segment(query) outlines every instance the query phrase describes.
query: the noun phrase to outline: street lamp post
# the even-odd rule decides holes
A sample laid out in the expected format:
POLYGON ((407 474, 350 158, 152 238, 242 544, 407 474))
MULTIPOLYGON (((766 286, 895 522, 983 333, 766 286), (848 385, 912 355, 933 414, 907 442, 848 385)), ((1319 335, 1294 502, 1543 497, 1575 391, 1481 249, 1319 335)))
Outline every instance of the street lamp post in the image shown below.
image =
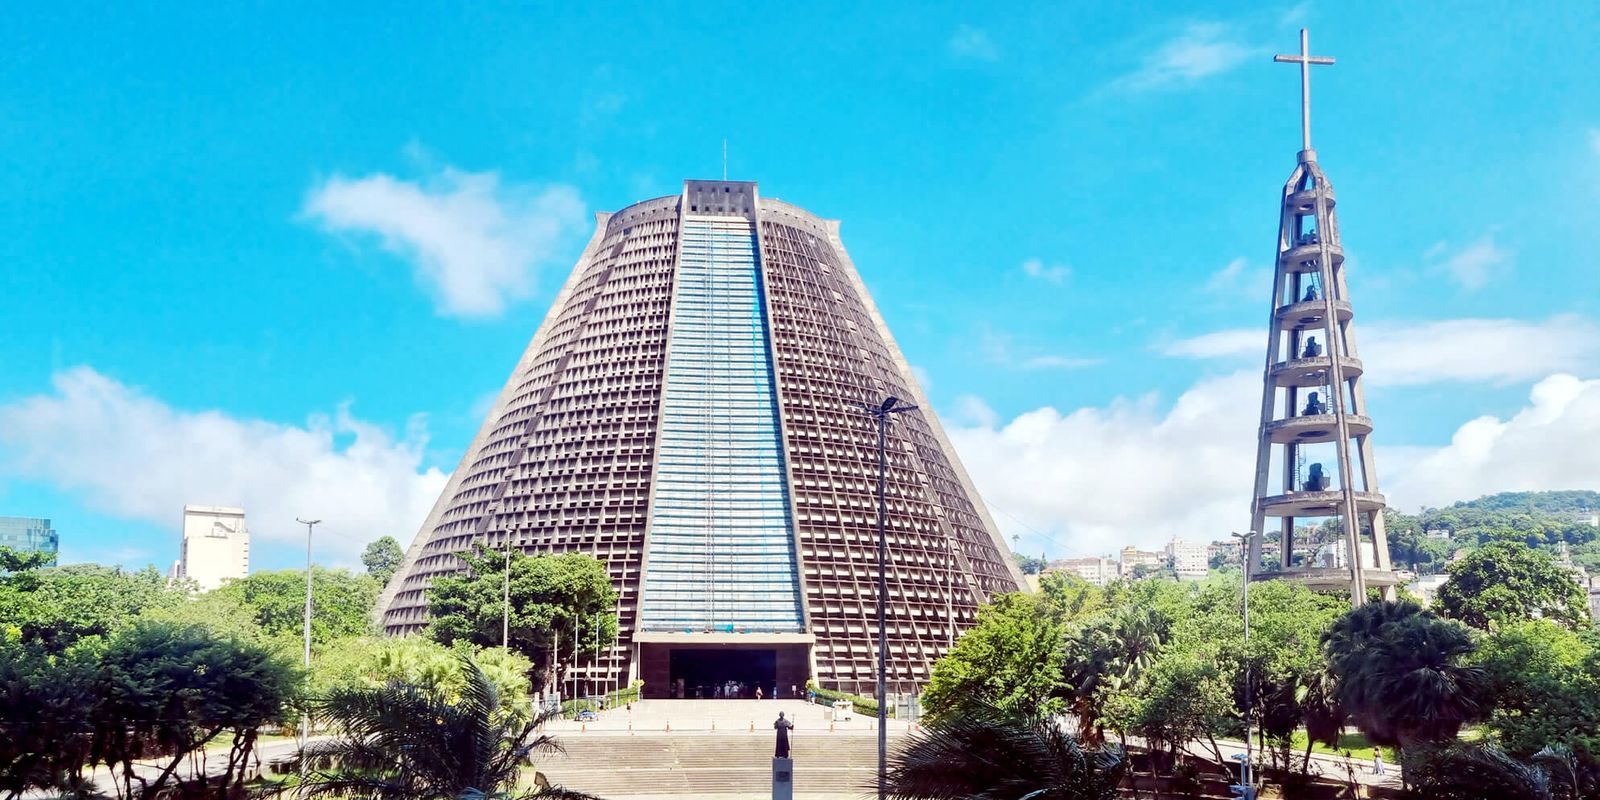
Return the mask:
POLYGON ((512 555, 510 533, 508 532, 505 544, 505 553, 503 579, 502 649, 509 650, 509 627, 510 605, 509 599, 510 577, 512 555))
POLYGON ((1251 568, 1249 552, 1250 543, 1259 533, 1253 530, 1245 533, 1232 532, 1232 536, 1240 540, 1241 544, 1243 571, 1243 587, 1242 592, 1243 638, 1245 647, 1244 676, 1244 698, 1245 758, 1241 768, 1241 784, 1245 786, 1247 791, 1246 797, 1252 796, 1249 792, 1252 785, 1252 726, 1251 721, 1252 707, 1251 661, 1249 650, 1249 588, 1251 576, 1250 572, 1251 568))
MULTIPOLYGON (((303 625, 304 666, 306 670, 308 683, 310 679, 311 653, 311 624, 313 607, 312 594, 312 543, 313 527, 322 520, 307 520, 296 518, 297 523, 307 525, 307 535, 306 588, 303 625)), ((307 743, 309 735, 309 712, 302 714, 300 746, 303 750, 307 743)))
POLYGON ((891 415, 915 410, 917 406, 901 405, 898 397, 890 396, 878 405, 863 405, 877 422, 879 471, 877 488, 878 500, 878 587, 877 612, 878 647, 877 694, 878 708, 878 748, 877 783, 879 800, 886 798, 887 714, 886 653, 887 557, 886 520, 886 435, 891 415))

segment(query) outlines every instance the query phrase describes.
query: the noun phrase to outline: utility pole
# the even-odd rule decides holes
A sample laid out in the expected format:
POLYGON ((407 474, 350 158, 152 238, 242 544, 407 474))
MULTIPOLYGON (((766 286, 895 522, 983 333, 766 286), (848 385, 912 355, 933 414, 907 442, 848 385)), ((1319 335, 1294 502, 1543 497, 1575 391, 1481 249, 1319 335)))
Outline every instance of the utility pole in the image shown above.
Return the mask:
MULTIPOLYGON (((303 645, 304 665, 308 686, 310 679, 311 653, 311 627, 313 607, 312 592, 312 539, 314 526, 322 520, 307 520, 296 518, 297 523, 307 525, 306 572, 306 586, 303 627, 303 645)), ((309 711, 302 715, 300 747, 303 752, 309 737, 309 711)))
POLYGON ((1243 636, 1245 648, 1244 675, 1244 701, 1245 757, 1241 769, 1241 783, 1246 789, 1245 797, 1253 797, 1252 728, 1251 720, 1252 710, 1251 661, 1249 650, 1250 627, 1249 620, 1248 588, 1250 584, 1251 561, 1250 557, 1251 541, 1258 535, 1258 531, 1249 531, 1243 534, 1233 531, 1232 536, 1240 540, 1243 566, 1243 588, 1242 592, 1243 636))
POLYGON ((509 614, 510 610, 509 595, 510 574, 512 557, 511 549, 510 532, 508 531, 506 538, 503 583, 503 601, 502 648, 509 650, 509 614))
POLYGON ((886 437, 890 416, 915 410, 917 406, 901 405, 898 398, 891 396, 878 405, 864 405, 865 409, 876 419, 878 430, 878 450, 879 470, 877 490, 878 498, 878 588, 877 609, 878 647, 877 692, 878 710, 878 744, 877 787, 879 800, 887 798, 886 783, 887 741, 886 622, 887 586, 886 487, 887 460, 886 455, 886 437))

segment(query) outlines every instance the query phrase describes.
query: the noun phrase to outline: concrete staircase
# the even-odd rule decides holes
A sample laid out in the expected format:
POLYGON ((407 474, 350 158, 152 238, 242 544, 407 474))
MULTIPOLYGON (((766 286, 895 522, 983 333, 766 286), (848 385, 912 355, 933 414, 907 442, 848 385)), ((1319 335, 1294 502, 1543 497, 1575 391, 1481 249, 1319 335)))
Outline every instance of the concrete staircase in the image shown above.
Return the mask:
MULTIPOLYGON (((661 797, 770 797, 774 737, 770 729, 753 732, 744 731, 711 733, 703 731, 620 734, 607 732, 565 733, 559 738, 567 754, 543 758, 536 767, 554 784, 612 800, 638 800, 661 797)), ((796 798, 864 798, 873 795, 876 766, 876 736, 840 732, 795 735, 792 746, 796 798)), ((891 749, 901 736, 891 731, 891 749)))

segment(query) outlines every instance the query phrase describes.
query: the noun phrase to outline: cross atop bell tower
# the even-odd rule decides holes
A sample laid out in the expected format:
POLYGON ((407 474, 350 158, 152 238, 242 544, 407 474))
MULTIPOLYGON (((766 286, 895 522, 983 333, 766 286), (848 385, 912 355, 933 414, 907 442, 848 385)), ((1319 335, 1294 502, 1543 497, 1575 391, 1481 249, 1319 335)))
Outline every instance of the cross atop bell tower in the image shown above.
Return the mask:
POLYGON ((1275 55, 1273 61, 1283 63, 1299 63, 1301 70, 1302 104, 1302 142, 1303 160, 1315 160, 1311 139, 1310 104, 1310 66, 1315 65, 1333 65, 1336 61, 1331 57, 1310 56, 1309 52, 1308 33, 1307 29, 1302 28, 1300 32, 1300 55, 1275 55))

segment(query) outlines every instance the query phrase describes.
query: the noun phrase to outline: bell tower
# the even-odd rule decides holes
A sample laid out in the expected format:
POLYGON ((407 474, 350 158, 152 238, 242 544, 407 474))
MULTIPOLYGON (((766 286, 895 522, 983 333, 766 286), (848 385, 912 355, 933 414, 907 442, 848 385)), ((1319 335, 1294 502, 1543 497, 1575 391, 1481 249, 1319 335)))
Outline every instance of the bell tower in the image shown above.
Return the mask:
POLYGON ((1391 568, 1382 513, 1387 501, 1378 491, 1371 440, 1373 422, 1367 411, 1362 381, 1364 370, 1351 328, 1353 309, 1343 267, 1345 259, 1336 219, 1334 190, 1319 166, 1310 139, 1309 73, 1311 65, 1331 65, 1334 59, 1309 56, 1306 30, 1301 31, 1301 54, 1274 59, 1301 65, 1303 149, 1283 190, 1262 399, 1252 513, 1249 568, 1252 579, 1288 578, 1321 590, 1349 589, 1353 606, 1361 605, 1372 587, 1392 597, 1397 579, 1391 568), (1262 544, 1268 537, 1277 544, 1277 559, 1262 544))

